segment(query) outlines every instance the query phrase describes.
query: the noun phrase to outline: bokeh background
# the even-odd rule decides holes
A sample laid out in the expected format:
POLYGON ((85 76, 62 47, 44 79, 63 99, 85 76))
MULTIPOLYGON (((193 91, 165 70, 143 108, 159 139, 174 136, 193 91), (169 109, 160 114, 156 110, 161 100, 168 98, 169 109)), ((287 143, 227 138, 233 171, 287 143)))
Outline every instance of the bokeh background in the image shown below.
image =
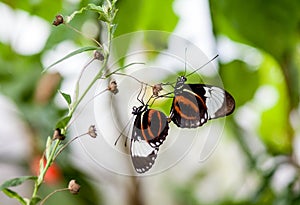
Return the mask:
MULTIPOLYGON (((193 43, 209 57, 219 54, 218 60, 214 63, 218 72, 208 75, 210 79, 221 77, 224 88, 232 94, 236 101, 236 109, 233 115, 224 119, 208 122, 217 126, 225 123, 223 133, 209 158, 199 164, 199 151, 197 147, 200 142, 195 142, 189 153, 173 167, 159 174, 143 177, 119 175, 97 165, 82 147, 82 142, 78 141, 72 144, 67 151, 62 154, 49 173, 40 194, 45 195, 53 190, 66 186, 70 179, 76 178, 82 187, 79 195, 75 196, 65 193, 59 193, 48 200, 47 204, 133 204, 139 205, 166 204, 276 204, 300 204, 299 153, 300 146, 299 86, 300 52, 299 48, 300 30, 300 2, 296 0, 278 0, 268 1, 252 0, 247 2, 235 0, 164 0, 119 0, 118 7, 116 37, 132 32, 143 30, 156 30, 168 32, 193 43)), ((67 15, 89 3, 101 4, 102 1, 59 0, 55 1, 45 0, 37 1, 12 0, 0 2, 0 11, 2 18, 0 22, 0 114, 0 182, 16 176, 33 174, 36 170, 36 161, 41 156, 47 136, 51 136, 56 122, 65 112, 63 101, 57 93, 57 88, 71 94, 74 90, 74 84, 82 68, 92 56, 92 53, 84 53, 63 62, 46 73, 41 73, 44 68, 75 49, 92 44, 90 40, 63 26, 53 27, 51 24, 56 14, 67 15)), ((101 41, 103 34, 102 26, 93 13, 86 13, 75 18, 72 25, 88 35, 101 41)), ((167 49, 169 37, 159 39, 144 38, 141 47, 167 49)), ((32 184, 26 183, 16 189, 26 196, 30 196, 32 184)), ((1 204, 18 204, 1 193, 0 193, 1 204)), ((134 41, 129 41, 121 47, 124 54, 134 41)), ((148 55, 147 59, 154 62, 158 55, 148 55)), ((184 64, 171 65, 182 69, 184 64)), ((201 138, 201 132, 192 138, 201 138)), ((96 69, 99 65, 95 63, 91 69, 96 69)), ((178 47, 183 53, 185 48, 178 47)), ((169 79, 175 76, 165 76, 169 79)))

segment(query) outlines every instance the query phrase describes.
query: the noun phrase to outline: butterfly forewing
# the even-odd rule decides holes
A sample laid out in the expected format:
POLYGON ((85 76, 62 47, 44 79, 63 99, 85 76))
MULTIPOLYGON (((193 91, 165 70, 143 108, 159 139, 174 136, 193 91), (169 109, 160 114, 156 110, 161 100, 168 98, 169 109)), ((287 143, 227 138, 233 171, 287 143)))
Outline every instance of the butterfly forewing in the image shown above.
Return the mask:
POLYGON ((205 91, 204 89, 196 84, 192 86, 188 84, 184 84, 182 87, 180 92, 175 92, 175 97, 174 97, 171 109, 171 119, 178 127, 189 128, 193 128, 198 127, 205 123, 208 120, 207 109, 205 102, 205 98, 203 98, 205 91), (197 93, 193 90, 197 90, 197 93))
POLYGON ((151 109, 144 112, 138 113, 135 119, 132 134, 131 145, 130 149, 132 161, 135 169, 138 173, 143 173, 149 170, 153 165, 156 158, 159 147, 163 142, 165 140, 168 133, 169 126, 168 124, 166 115, 159 111, 151 109))
POLYGON ((187 128, 195 128, 201 126, 209 120, 214 119, 228 115, 232 113, 235 107, 235 103, 233 97, 227 92, 221 88, 214 86, 202 84, 184 84, 180 87, 175 87, 174 97, 173 102, 171 109, 171 119, 178 127, 187 128))

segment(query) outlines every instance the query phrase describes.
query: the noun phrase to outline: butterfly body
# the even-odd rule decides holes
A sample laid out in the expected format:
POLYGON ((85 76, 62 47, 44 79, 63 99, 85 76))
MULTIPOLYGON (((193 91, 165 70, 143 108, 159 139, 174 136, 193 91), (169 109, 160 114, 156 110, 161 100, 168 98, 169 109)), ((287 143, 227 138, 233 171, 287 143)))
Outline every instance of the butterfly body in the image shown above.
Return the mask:
POLYGON ((131 141, 130 152, 134 168, 139 173, 143 173, 149 170, 153 165, 157 156, 158 151, 160 146, 164 141, 168 133, 169 127, 167 118, 165 114, 160 111, 152 109, 148 109, 147 105, 143 105, 139 107, 134 107, 132 114, 136 115, 132 132, 132 137, 131 141))
POLYGON ((186 77, 180 76, 177 81, 174 90, 174 96, 170 113, 170 118, 178 127, 185 128, 196 128, 205 124, 208 120, 226 116, 230 114, 234 111, 235 105, 234 98, 226 91, 219 87, 210 85, 202 84, 186 84, 186 77))

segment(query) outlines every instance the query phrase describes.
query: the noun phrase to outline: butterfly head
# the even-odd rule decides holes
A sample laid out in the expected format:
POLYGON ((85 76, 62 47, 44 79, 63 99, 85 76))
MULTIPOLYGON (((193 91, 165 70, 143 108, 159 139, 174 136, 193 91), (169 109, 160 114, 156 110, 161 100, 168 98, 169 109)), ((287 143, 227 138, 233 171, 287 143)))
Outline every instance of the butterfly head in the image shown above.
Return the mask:
POLYGON ((176 94, 181 92, 184 84, 186 82, 187 78, 184 76, 179 76, 177 79, 177 81, 175 87, 175 92, 174 90, 175 94, 176 94))
POLYGON ((179 83, 183 83, 182 84, 187 81, 187 78, 184 76, 179 76, 177 79, 177 84, 179 83))
POLYGON ((138 107, 134 106, 133 106, 132 110, 132 114, 135 115, 137 115, 147 110, 148 109, 148 105, 142 105, 138 107))

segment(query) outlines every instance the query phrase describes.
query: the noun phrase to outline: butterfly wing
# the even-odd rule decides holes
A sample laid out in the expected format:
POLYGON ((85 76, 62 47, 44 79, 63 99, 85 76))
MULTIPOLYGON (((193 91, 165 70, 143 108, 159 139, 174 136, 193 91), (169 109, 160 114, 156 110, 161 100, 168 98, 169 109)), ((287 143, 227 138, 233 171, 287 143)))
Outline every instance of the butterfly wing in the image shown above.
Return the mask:
POLYGON ((208 114, 209 114, 209 119, 214 119, 222 117, 229 115, 234 112, 235 106, 235 101, 233 97, 226 91, 221 88, 216 86, 206 85, 202 84, 203 88, 206 90, 205 95, 206 102, 208 114))
POLYGON ((132 160, 135 170, 139 173, 143 173, 149 170, 153 165, 157 156, 157 153, 159 149, 159 146, 163 143, 167 136, 169 127, 166 115, 159 111, 150 109, 146 111, 138 114, 137 115, 134 122, 134 126, 132 132, 132 136, 130 150, 132 160))
POLYGON ((227 92, 221 88, 214 86, 202 84, 183 84, 182 87, 178 88, 175 87, 175 91, 176 90, 172 105, 170 115, 171 120, 179 127, 186 128, 195 128, 201 126, 209 120, 225 116, 230 114, 234 111, 235 103, 233 97, 227 92))

